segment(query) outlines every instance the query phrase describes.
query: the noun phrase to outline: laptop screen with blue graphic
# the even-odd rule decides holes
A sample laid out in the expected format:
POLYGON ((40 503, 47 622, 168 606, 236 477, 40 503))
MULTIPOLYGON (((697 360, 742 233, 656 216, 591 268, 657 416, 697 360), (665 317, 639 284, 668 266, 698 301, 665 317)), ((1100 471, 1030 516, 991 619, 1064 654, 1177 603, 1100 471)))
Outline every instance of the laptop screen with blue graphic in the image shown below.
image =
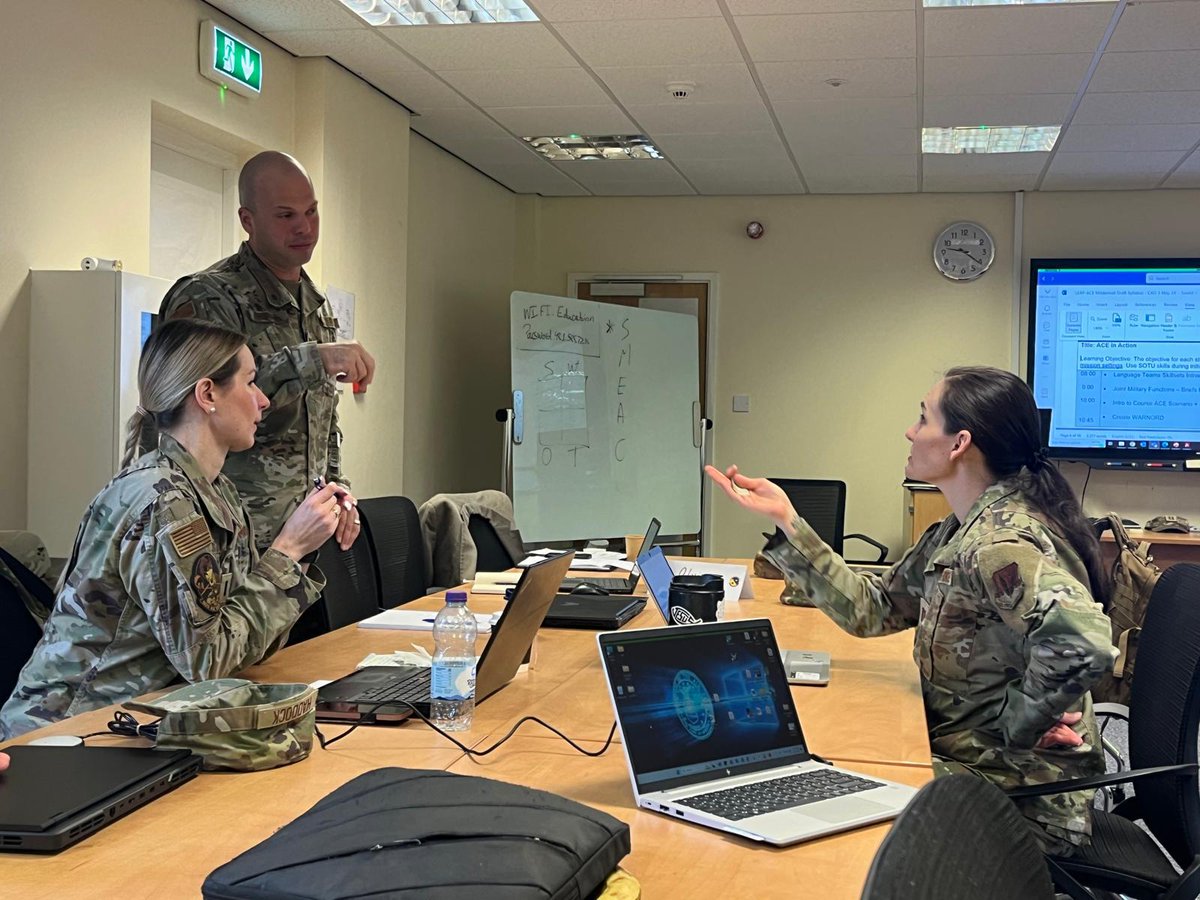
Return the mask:
POLYGON ((647 585, 649 592, 661 614, 664 622, 669 624, 669 592, 673 574, 671 567, 660 547, 652 547, 641 554, 637 559, 638 568, 647 585))

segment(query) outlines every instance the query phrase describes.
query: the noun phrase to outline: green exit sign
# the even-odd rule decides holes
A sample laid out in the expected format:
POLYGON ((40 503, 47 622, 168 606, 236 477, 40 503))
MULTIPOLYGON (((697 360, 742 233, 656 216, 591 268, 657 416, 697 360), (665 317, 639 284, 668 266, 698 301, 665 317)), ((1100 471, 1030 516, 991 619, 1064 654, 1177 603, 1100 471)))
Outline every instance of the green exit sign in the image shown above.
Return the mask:
POLYGON ((224 28, 206 20, 201 26, 200 47, 200 62, 201 74, 243 95, 253 97, 261 92, 263 76, 263 59, 260 51, 224 28))

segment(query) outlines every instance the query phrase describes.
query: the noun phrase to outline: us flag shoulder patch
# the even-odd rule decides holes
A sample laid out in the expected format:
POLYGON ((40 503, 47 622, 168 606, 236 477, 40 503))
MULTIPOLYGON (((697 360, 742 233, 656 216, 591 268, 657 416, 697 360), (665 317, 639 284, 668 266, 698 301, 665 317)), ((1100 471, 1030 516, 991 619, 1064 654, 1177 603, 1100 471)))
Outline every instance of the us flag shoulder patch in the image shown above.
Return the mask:
POLYGON ((212 537, 206 522, 201 516, 188 522, 174 527, 167 533, 177 555, 181 558, 189 557, 212 544, 212 537))

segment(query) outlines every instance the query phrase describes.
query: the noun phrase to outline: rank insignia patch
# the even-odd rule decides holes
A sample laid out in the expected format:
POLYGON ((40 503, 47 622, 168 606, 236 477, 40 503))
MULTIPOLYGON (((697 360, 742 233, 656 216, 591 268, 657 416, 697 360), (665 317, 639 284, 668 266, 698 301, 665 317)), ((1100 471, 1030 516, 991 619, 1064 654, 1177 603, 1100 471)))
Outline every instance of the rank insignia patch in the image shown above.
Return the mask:
POLYGON ((206 552, 197 557, 193 566, 191 585, 195 593, 198 604, 207 612, 216 614, 225 603, 220 589, 221 581, 217 571, 216 560, 212 554, 206 552))
POLYGON ((177 555, 181 558, 186 558, 214 543, 205 519, 199 516, 193 520, 174 527, 167 533, 177 555))

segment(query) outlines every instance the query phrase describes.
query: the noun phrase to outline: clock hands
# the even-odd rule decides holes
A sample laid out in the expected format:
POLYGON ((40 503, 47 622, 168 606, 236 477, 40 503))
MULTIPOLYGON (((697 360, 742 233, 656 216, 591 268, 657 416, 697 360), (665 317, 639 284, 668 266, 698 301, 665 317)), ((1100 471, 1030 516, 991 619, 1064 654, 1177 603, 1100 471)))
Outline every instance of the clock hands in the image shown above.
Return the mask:
POLYGON ((976 258, 966 251, 960 248, 952 247, 948 249, 950 249, 968 256, 969 259, 978 264, 982 264, 982 260, 976 258))

